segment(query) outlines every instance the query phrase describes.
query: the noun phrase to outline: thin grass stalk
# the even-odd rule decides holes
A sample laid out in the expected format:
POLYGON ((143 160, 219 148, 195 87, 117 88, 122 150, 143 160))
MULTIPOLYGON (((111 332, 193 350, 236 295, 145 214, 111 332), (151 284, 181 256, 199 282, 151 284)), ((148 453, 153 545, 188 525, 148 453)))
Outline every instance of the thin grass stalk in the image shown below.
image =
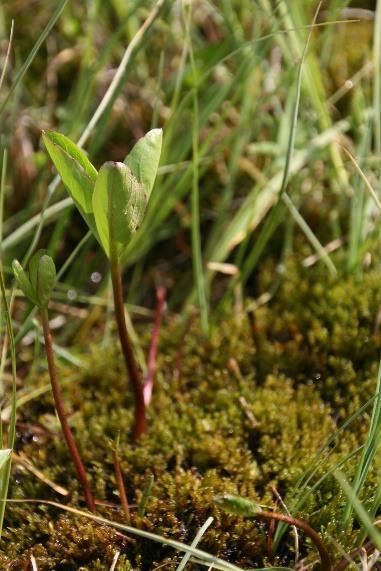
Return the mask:
POLYGON ((190 31, 191 15, 190 10, 188 17, 184 16, 185 27, 188 44, 189 55, 194 85, 193 96, 192 137, 192 155, 193 173, 191 203, 191 229, 193 270, 197 293, 198 302, 200 310, 201 326, 203 333, 207 336, 209 329, 208 304, 202 257, 200 226, 199 170, 199 113, 198 90, 197 86, 198 82, 197 72, 190 31))
POLYGON ((374 139, 375 151, 378 156, 381 152, 381 103, 380 99, 381 95, 380 88, 380 78, 381 68, 380 61, 381 39, 381 1, 377 0, 375 15, 374 28, 373 57, 373 100, 374 122, 374 139))
MULTIPOLYGON (((7 163, 8 153, 6 148, 4 148, 2 160, 1 180, 0 187, 0 244, 2 244, 3 232, 4 204, 6 185, 6 181, 7 163)), ((1 353, 0 372, 0 394, 2 398, 4 394, 4 386, 3 381, 4 371, 8 349, 8 337, 6 334, 4 337, 2 349, 1 353)), ((0 257, 2 262, 3 255, 1 247, 0 248, 0 257)))
MULTIPOLYGON (((348 461, 353 458, 365 448, 365 443, 352 451, 332 467, 325 471, 323 476, 314 483, 310 484, 317 473, 319 469, 334 451, 338 444, 338 437, 355 421, 366 411, 379 395, 377 394, 372 397, 345 421, 333 434, 315 456, 311 464, 311 468, 308 469, 297 482, 295 488, 295 492, 290 500, 290 508, 295 511, 299 511, 305 504, 308 498, 330 475, 334 473, 348 461)), ((274 541, 275 548, 278 546, 285 530, 285 526, 279 525, 276 531, 274 541)))
POLYGON ((335 476, 349 501, 348 503, 355 512, 359 520, 365 528, 369 537, 377 549, 381 549, 381 534, 374 524, 367 510, 366 510, 352 486, 348 482, 344 475, 338 470, 335 475, 335 476))
MULTIPOLYGON (((196 548, 203 536, 214 520, 213 517, 209 517, 198 531, 195 537, 190 546, 192 548, 196 548)), ((185 554, 177 568, 176 571, 183 571, 191 557, 191 555, 189 552, 185 554)))
POLYGON ((14 25, 14 21, 12 18, 11 25, 10 34, 8 43, 7 50, 3 66, 3 69, 0 78, 0 90, 1 90, 5 76, 9 61, 10 54, 13 40, 14 25))
MULTIPOLYGON (((356 474, 351 486, 352 491, 354 496, 358 497, 365 482, 380 441, 381 433, 381 359, 380 361, 377 378, 376 395, 373 407, 368 435, 365 443, 362 456, 357 468, 356 474)), ((348 495, 348 500, 344 509, 342 517, 342 525, 345 527, 348 523, 354 507, 352 499, 353 495, 348 495)))
POLYGON ((54 13, 40 35, 24 63, 17 74, 7 95, 0 106, 0 116, 3 113, 12 95, 23 78, 32 63, 35 56, 38 52, 40 48, 61 15, 68 1, 69 0, 61 0, 54 13))
MULTIPOLYGON (((13 451, 14 447, 16 432, 16 420, 17 406, 16 393, 17 383, 16 360, 16 353, 15 342, 10 314, 1 262, 0 263, 0 285, 2 301, 5 314, 6 326, 8 336, 10 345, 11 355, 12 383, 10 403, 10 417, 9 422, 7 446, 9 450, 13 451)), ((2 472, 1 499, 4 500, 7 498, 8 491, 11 472, 11 462, 12 456, 11 453, 2 472)), ((0 538, 2 533, 5 511, 6 503, 2 500, 0 507, 0 538)), ((1 433, 2 431, 2 423, 1 425, 1 433)), ((2 358, 5 358, 4 353, 2 358)))

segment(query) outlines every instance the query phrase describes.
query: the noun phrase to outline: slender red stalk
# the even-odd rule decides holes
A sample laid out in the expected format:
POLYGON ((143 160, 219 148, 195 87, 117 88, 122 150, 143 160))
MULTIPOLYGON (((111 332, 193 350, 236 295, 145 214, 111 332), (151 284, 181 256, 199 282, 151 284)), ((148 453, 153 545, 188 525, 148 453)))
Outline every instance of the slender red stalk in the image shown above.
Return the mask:
POLYGON ((145 404, 147 408, 150 403, 152 396, 154 381, 154 377, 159 337, 161 325, 162 317, 164 311, 166 296, 166 289, 163 287, 158 287, 156 293, 157 302, 155 324, 152 333, 147 362, 147 373, 144 382, 144 386, 143 388, 145 404))
POLYGON ((53 342, 49 326, 48 309, 42 309, 41 311, 43 330, 48 366, 55 406, 61 425, 63 433, 65 439, 83 489, 84 496, 89 510, 95 512, 95 506, 94 499, 88 481, 85 469, 67 419, 67 415, 59 382, 58 380, 53 347, 53 342))
POLYGON ((120 498, 122 507, 124 511, 126 518, 126 523, 129 524, 130 522, 130 512, 129 505, 125 488, 121 467, 118 448, 114 453, 114 466, 116 481, 118 488, 120 498))
POLYGON ((321 558, 321 567, 322 571, 331 571, 331 564, 328 552, 320 536, 308 523, 303 520, 292 517, 281 513, 264 511, 262 509, 255 517, 260 519, 281 521, 304 531, 304 532, 313 542, 321 558))
POLYGON ((121 273, 119 261, 111 264, 111 273, 113 290, 115 314, 116 318, 120 342, 127 370, 129 374, 135 401, 135 417, 133 431, 133 435, 134 439, 138 439, 141 435, 145 433, 147 429, 146 416, 146 407, 144 397, 144 387, 141 379, 141 375, 136 362, 131 343, 127 330, 125 317, 121 273))

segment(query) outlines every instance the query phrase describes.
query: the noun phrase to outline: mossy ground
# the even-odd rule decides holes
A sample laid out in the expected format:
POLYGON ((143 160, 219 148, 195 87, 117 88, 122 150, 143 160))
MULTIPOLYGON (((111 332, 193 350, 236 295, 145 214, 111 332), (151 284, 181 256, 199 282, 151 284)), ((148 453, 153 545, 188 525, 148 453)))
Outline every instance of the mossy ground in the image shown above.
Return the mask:
MULTIPOLYGON (((294 543, 290 531, 283 537, 275 558, 269 551, 269 526, 220 513, 213 502, 213 495, 225 492, 240 494, 270 506, 276 503, 274 488, 290 506, 298 497, 297 483, 336 428, 374 393, 381 340, 377 324, 381 290, 379 272, 369 272, 358 282, 353 278, 327 279, 325 269, 302 269, 296 262, 290 263, 275 300, 255 311, 255 329, 247 311, 223 317, 212 329, 210 340, 202 340, 197 320, 193 320, 184 335, 184 322, 168 316, 162 330, 154 396, 149 413, 149 432, 138 445, 131 444, 132 403, 118 347, 106 350, 95 344, 80 352, 86 366, 83 370, 60 365, 66 400, 72 412, 71 422, 91 478, 96 497, 110 505, 99 507, 99 513, 113 520, 125 521, 119 503, 113 465, 113 443, 120 430, 122 467, 132 512, 132 524, 189 544, 209 515, 216 517, 199 546, 245 568, 266 564, 292 565, 294 543), (149 474, 155 478, 145 517, 138 517, 136 509, 149 474)), ((108 569, 117 550, 122 552, 117 569, 154 569, 163 563, 167 569, 175 569, 180 556, 170 549, 143 540, 125 541, 115 531, 46 506, 14 504, 8 508, 0 558, 1 569, 27 569, 33 552, 40 570, 108 569)), ((26 455, 46 477, 70 490, 70 503, 82 506, 78 484, 54 415, 50 391, 20 408, 17 452, 26 455)), ((344 498, 334 477, 330 475, 292 513, 304 518, 323 535, 334 560, 352 548, 357 526, 339 533, 337 524, 344 498)), ((369 422, 369 409, 334 440, 309 486, 363 442, 369 422)), ((10 494, 12 498, 34 498, 67 501, 19 464, 14 465, 10 494)), ((49 381, 43 369, 27 379, 29 388, 43 386, 49 381)), ((302 555, 317 561, 315 549, 302 538, 302 555)), ((357 458, 347 461, 343 470, 351 478, 357 458)), ((272 272, 264 271, 260 283, 264 290, 271 281, 272 272)), ((372 499, 372 475, 364 498, 372 499)))

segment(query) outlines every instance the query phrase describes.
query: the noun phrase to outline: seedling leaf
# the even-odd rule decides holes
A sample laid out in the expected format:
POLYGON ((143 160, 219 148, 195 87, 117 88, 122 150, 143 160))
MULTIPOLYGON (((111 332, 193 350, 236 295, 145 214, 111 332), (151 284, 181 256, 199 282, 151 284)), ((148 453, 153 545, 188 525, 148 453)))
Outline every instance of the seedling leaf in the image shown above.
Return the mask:
POLYGON ((106 162, 100 169, 95 185, 93 196, 93 208, 96 225, 103 248, 110 259, 121 255, 130 241, 132 235, 139 227, 143 219, 147 201, 147 194, 142 184, 139 183, 129 168, 125 164, 117 162, 106 162))
POLYGON ((56 272, 55 265, 51 257, 45 254, 40 257, 38 265, 37 272, 36 291, 39 304, 40 307, 43 308, 47 306, 54 288, 56 280, 56 272))
POLYGON ((50 299, 56 280, 56 272, 54 263, 51 257, 47 254, 45 250, 39 250, 34 254, 29 263, 29 277, 17 260, 14 260, 12 265, 14 274, 17 281, 24 294, 36 305, 42 308, 46 307, 50 299))
POLYGON ((144 186, 148 199, 151 193, 157 173, 160 157, 162 145, 162 129, 153 129, 137 142, 126 158, 124 162, 131 170, 136 179, 144 186))
POLYGON ((22 267, 18 260, 13 260, 12 267, 14 275, 18 285, 23 292, 26 297, 36 305, 38 304, 36 296, 30 281, 26 273, 22 267))
POLYGON ((84 219, 97 238, 98 239, 93 213, 92 204, 92 196, 97 173, 96 169, 87 158, 84 152, 69 139, 63 135, 55 132, 44 132, 42 136, 47 150, 64 184, 84 219))
POLYGON ((231 514, 246 517, 253 517, 261 513, 262 509, 259 505, 252 501, 248 499, 233 495, 227 494, 219 496, 215 496, 214 500, 217 505, 224 511, 231 514))

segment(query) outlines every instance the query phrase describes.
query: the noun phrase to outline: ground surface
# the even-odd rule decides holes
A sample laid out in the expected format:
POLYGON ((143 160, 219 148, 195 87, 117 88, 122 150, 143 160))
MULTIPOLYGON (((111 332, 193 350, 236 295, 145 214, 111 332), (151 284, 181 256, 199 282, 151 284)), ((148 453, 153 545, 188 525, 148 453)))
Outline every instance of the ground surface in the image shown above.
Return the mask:
MULTIPOLYGON (((353 546, 356 526, 340 533, 336 521, 344 500, 337 481, 329 473, 316 490, 312 485, 361 443, 368 427, 369 408, 334 439, 317 464, 315 456, 340 425, 373 395, 381 340, 376 320, 381 290, 378 275, 370 273, 357 283, 353 279, 327 280, 323 269, 302 270, 297 262, 290 264, 283 282, 273 301, 253 311, 249 299, 244 311, 226 316, 212 330, 210 341, 202 340, 195 318, 187 325, 168 315, 162 332, 155 393, 150 410, 149 433, 137 446, 130 443, 131 401, 117 344, 114 350, 100 351, 96 344, 79 353, 86 369, 61 365, 60 372, 65 388, 65 397, 72 411, 71 422, 87 465, 97 498, 112 507, 99 506, 99 513, 116 521, 126 521, 119 502, 113 466, 113 443, 120 430, 122 468, 132 512, 132 525, 189 543, 210 514, 216 518, 200 544, 202 548, 246 568, 265 564, 292 565, 294 540, 289 532, 282 538, 275 557, 269 553, 269 526, 220 513, 213 503, 213 495, 225 492, 240 494, 275 507, 277 490, 294 514, 306 518, 323 536, 334 559, 353 546), (155 477, 144 518, 137 515, 137 507, 150 474, 155 477), (318 467, 307 487, 301 491, 299 479, 312 467, 318 467)), ((2 568, 23 569, 33 552, 40 569, 106 569, 117 551, 122 551, 118 569, 153 569, 165 562, 168 569, 175 569, 178 558, 172 550, 147 542, 125 542, 116 532, 51 508, 19 504, 8 508, 3 552, 0 556, 2 568)), ((49 390, 23 406, 17 445, 17 455, 25 455, 46 478, 68 489, 70 502, 81 507, 80 492, 53 411, 49 390)), ((11 487, 11 497, 50 499, 68 502, 48 485, 16 462, 11 487)), ((43 387, 49 381, 43 368, 25 380, 29 387, 43 387)), ((316 561, 315 549, 301 538, 301 555, 316 561)), ((344 464, 347 477, 354 471, 356 456, 344 464)), ((262 275, 261 287, 266 289, 271 271, 262 275)))

